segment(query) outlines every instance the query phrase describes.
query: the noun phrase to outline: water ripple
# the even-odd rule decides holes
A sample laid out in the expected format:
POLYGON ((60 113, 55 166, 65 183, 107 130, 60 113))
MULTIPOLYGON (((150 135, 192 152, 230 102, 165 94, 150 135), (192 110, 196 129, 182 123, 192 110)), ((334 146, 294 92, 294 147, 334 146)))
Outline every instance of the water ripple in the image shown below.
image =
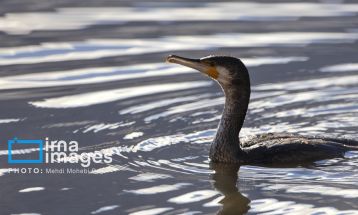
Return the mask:
POLYGON ((72 108, 89 106, 117 101, 129 98, 137 97, 147 95, 173 91, 190 89, 194 88, 205 87, 210 86, 212 83, 208 81, 195 81, 191 82, 183 82, 168 84, 154 85, 150 85, 135 87, 117 89, 113 90, 109 90, 93 92, 67 96, 54 98, 45 99, 42 101, 38 101, 30 102, 28 103, 36 107, 47 108, 72 108))
POLYGON ((331 32, 268 32, 264 34, 260 33, 237 33, 225 34, 203 35, 169 36, 157 39, 92 39, 84 41, 72 42, 50 43, 45 43, 38 45, 19 47, 0 48, 0 65, 29 64, 76 60, 87 60, 108 57, 154 53, 169 51, 188 50, 204 50, 222 47, 252 47, 289 46, 305 46, 311 44, 327 44, 354 43, 358 38, 358 33, 352 32, 343 33, 331 32))
POLYGON ((318 69, 322 72, 347 72, 358 71, 358 63, 347 63, 345 64, 340 64, 328 66, 318 69))
POLYGON ((261 21, 276 20, 295 20, 301 17, 322 17, 345 16, 354 16, 358 11, 358 4, 310 3, 306 2, 286 3, 261 3, 239 2, 222 2, 220 3, 197 3, 198 7, 185 6, 185 4, 168 3, 167 7, 162 8, 157 4, 142 4, 137 7, 102 7, 88 8, 84 7, 68 8, 58 8, 53 12, 6 13, 0 20, 0 30, 10 34, 27 34, 33 31, 44 30, 72 30, 85 28, 92 25, 115 24, 121 24, 131 22, 166 21, 190 21, 241 20, 261 21))

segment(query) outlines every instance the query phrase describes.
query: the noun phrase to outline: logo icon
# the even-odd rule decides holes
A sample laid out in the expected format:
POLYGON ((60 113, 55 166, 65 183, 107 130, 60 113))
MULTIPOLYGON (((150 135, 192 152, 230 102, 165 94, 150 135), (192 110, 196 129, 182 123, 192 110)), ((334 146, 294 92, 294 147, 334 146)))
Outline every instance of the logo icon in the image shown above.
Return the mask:
POLYGON ((15 138, 11 140, 8 140, 8 163, 11 164, 38 164, 43 163, 43 140, 22 140, 15 138), (39 150, 39 155, 38 159, 14 159, 12 155, 16 153, 13 153, 13 146, 17 146, 16 145, 24 146, 31 145, 37 145, 39 150))

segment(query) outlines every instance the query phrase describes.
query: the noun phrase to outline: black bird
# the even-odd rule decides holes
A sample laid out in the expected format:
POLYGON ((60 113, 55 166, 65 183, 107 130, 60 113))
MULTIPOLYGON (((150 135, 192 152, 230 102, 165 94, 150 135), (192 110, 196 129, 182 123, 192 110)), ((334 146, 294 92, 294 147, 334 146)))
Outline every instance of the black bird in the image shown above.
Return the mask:
POLYGON ((297 163, 307 162, 336 157, 342 157, 347 150, 358 150, 358 141, 346 139, 312 136, 305 136, 280 133, 274 134, 270 133, 256 136, 246 141, 240 141, 239 134, 244 122, 247 111, 251 93, 250 84, 250 77, 247 69, 240 59, 234 57, 224 56, 210 56, 198 59, 192 59, 171 55, 167 58, 167 62, 183 65, 197 70, 207 75, 218 82, 223 89, 226 99, 223 113, 214 139, 210 149, 210 155, 211 162, 246 164, 259 163, 263 164, 278 163, 297 163))

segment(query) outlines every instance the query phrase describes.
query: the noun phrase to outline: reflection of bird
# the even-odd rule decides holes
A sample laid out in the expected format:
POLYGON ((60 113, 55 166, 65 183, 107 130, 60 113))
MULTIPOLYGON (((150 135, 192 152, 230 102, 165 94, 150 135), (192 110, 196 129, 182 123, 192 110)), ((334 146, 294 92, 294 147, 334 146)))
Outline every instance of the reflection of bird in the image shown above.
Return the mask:
POLYGON ((338 139, 319 137, 308 137, 289 134, 272 134, 260 135, 247 141, 240 143, 239 136, 247 111, 250 97, 250 80, 248 72, 244 64, 237 58, 225 56, 211 56, 199 59, 190 59, 172 55, 167 58, 167 62, 180 64, 198 70, 216 80, 221 85, 226 97, 225 107, 223 113, 215 138, 211 146, 210 153, 210 157, 213 162, 238 163, 292 163, 318 160, 328 158, 342 156, 347 150, 354 149, 358 149, 358 141, 354 141, 345 139, 338 139))
POLYGON ((212 176, 213 180, 213 184, 215 188, 224 195, 224 198, 218 203, 222 204, 222 207, 218 214, 223 215, 228 215, 233 214, 237 215, 244 214, 250 209, 249 205, 250 201, 249 199, 241 194, 236 186, 236 184, 238 177, 238 172, 240 167, 238 165, 218 164, 212 164, 211 167, 216 172, 212 176))

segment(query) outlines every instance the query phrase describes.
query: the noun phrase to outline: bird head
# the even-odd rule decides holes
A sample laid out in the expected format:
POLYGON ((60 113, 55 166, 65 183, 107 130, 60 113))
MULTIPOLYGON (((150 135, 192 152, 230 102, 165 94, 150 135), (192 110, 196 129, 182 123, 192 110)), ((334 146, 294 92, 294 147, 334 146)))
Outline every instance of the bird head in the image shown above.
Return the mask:
POLYGON ((170 63, 174 63, 178 64, 195 69, 215 80, 224 88, 228 86, 240 84, 240 82, 250 81, 248 79, 248 73, 246 68, 244 64, 238 58, 227 56, 209 56, 198 59, 194 59, 186 58, 174 55, 171 55, 167 57, 166 61, 170 63))

